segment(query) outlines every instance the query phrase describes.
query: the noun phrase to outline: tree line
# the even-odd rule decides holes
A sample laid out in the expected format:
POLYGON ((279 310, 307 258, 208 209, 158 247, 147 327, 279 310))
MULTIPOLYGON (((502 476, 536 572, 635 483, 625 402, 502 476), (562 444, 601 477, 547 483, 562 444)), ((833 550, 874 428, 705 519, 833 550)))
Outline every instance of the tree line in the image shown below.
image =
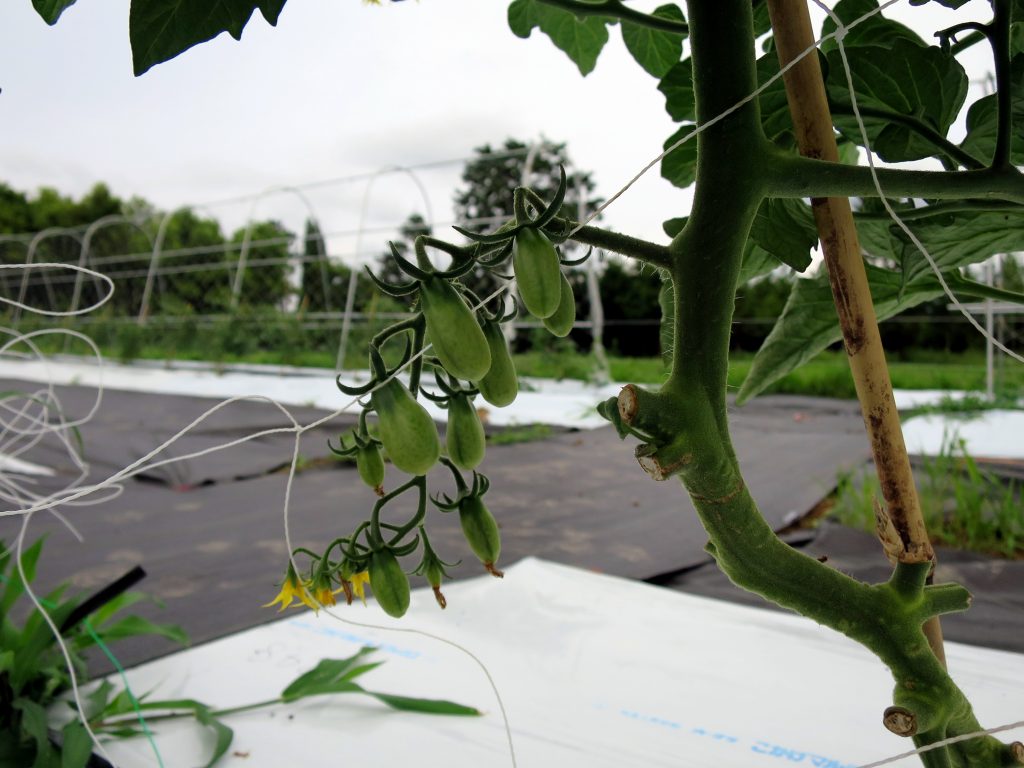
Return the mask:
MULTIPOLYGON (((241 315, 245 317, 338 312, 345 307, 351 273, 349 266, 327 257, 323 234, 315 221, 307 220, 301 238, 273 218, 250 225, 247 264, 237 298, 232 295, 246 227, 226 234, 217 220, 183 207, 165 221, 159 267, 149 297, 149 316, 241 315)), ((142 305, 151 256, 164 214, 142 197, 120 198, 101 182, 77 200, 47 186, 30 195, 0 182, 0 263, 24 264, 31 251, 32 262, 80 263, 85 230, 92 225, 88 263, 114 279, 118 289, 104 311, 106 317, 136 317, 142 305)), ((560 166, 572 168, 565 145, 546 141, 534 146, 510 138, 501 145, 477 147, 475 157, 466 163, 454 200, 455 217, 473 231, 485 231, 511 215, 511 191, 525 181, 548 197, 556 184, 560 166)), ((614 353, 641 356, 658 355, 661 277, 654 271, 598 254, 599 289, 605 318, 604 345, 614 353)), ((882 325, 887 348, 897 354, 910 347, 956 351, 983 346, 982 338, 939 299, 915 307, 911 314, 882 325)), ((787 267, 743 285, 737 293, 732 349, 756 351, 786 304, 797 275, 787 267)), ((29 275, 5 271, 0 274, 2 295, 15 298, 23 291, 29 305, 66 308, 74 273, 37 270, 29 275)), ((565 215, 589 214, 600 205, 590 172, 571 170, 565 215)), ((398 309, 391 298, 380 296, 364 276, 356 282, 354 310, 370 314, 398 309)), ((415 236, 432 233, 422 214, 411 214, 401 226, 394 247, 409 257, 415 236)), ((584 268, 569 272, 580 320, 591 316, 584 268)), ((1020 265, 1008 256, 999 268, 1001 285, 1016 290, 1024 288, 1020 265)), ((402 279, 385 243, 374 269, 385 280, 402 279)), ((494 277, 482 270, 465 278, 470 288, 483 297, 495 289, 494 277)), ((578 327, 570 337, 579 349, 590 349, 591 331, 578 327)), ((548 337, 525 332, 516 341, 520 348, 551 342, 548 337)), ((92 278, 83 279, 81 305, 91 302, 99 288, 92 278)))

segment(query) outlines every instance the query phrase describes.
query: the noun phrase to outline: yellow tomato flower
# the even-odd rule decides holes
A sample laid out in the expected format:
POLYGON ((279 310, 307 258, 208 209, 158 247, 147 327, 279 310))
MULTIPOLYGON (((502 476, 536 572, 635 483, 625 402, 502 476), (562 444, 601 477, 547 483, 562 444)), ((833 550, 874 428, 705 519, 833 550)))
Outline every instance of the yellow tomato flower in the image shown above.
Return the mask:
POLYGON ((271 607, 276 604, 280 603, 279 612, 283 611, 297 600, 311 608, 317 609, 318 605, 311 600, 305 584, 302 583, 291 564, 289 564, 284 582, 277 596, 262 607, 271 607))
POLYGON ((353 591, 362 601, 366 606, 365 586, 369 581, 369 572, 365 570, 361 572, 353 574, 351 581, 353 591))

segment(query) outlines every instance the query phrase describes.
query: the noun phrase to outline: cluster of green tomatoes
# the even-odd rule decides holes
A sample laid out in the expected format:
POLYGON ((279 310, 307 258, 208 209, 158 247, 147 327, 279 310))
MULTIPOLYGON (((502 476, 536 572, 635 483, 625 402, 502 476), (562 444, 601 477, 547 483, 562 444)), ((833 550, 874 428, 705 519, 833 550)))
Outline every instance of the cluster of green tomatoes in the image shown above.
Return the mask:
POLYGON ((284 608, 295 599, 312 607, 335 604, 335 595, 343 591, 350 604, 368 582, 379 605, 391 616, 402 617, 410 603, 410 581, 399 560, 421 550, 420 564, 413 572, 427 579, 442 609, 447 604, 440 588, 451 564, 442 560, 432 548, 426 528, 428 500, 443 513, 457 512, 466 543, 490 574, 503 576, 497 566, 501 545, 497 522, 482 500, 490 481, 476 470, 485 456, 485 432, 473 400, 477 394, 494 407, 508 406, 518 394, 518 379, 501 324, 513 320, 518 307, 506 312, 503 294, 481 299, 458 280, 479 266, 495 272, 510 258, 523 306, 557 336, 567 336, 575 321, 575 299, 562 267, 583 262, 562 261, 549 231, 565 197, 565 173, 551 202, 541 207, 528 189, 515 190, 515 218, 492 234, 482 235, 455 228, 474 242, 463 247, 423 235, 414 242, 416 264, 404 258, 392 243, 392 256, 409 281, 390 285, 369 272, 379 290, 394 297, 415 296, 411 315, 381 331, 369 342, 370 381, 356 388, 337 382, 340 391, 363 399, 357 428, 342 437, 335 453, 355 460, 360 478, 379 495, 371 513, 350 535, 337 538, 320 553, 301 547, 292 556, 309 562, 301 576, 290 563, 280 595, 274 600, 284 608), (455 482, 455 495, 429 495, 426 475, 439 463, 449 470, 455 482), (400 523, 382 518, 386 505, 408 493, 416 495, 416 512, 400 523), (448 422, 443 449, 436 425, 418 398, 420 394, 448 410, 448 422), (385 493, 385 454, 393 465, 412 479, 385 493), (389 368, 381 351, 385 344, 405 342, 399 364, 389 368), (435 269, 427 253, 429 247, 451 256, 448 270, 435 269), (421 383, 425 367, 432 370, 433 389, 421 383), (367 421, 370 414, 376 417, 375 434, 367 421), (398 376, 409 369, 406 381, 398 376), (531 217, 530 205, 539 212, 531 217))

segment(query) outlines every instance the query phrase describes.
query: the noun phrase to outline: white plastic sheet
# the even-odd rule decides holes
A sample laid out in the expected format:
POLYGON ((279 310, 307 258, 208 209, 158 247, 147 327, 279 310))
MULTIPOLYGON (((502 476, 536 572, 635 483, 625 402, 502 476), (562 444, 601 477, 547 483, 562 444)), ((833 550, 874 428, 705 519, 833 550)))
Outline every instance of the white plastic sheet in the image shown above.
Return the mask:
MULTIPOLYGON (((399 628, 400 632, 348 626, 325 614, 307 612, 145 665, 129 672, 133 690, 161 697, 191 697, 223 708, 273 697, 293 678, 323 657, 342 658, 371 643, 385 664, 360 678, 367 689, 455 700, 485 710, 483 718, 454 718, 394 712, 372 699, 348 694, 229 717, 237 736, 223 767, 268 768, 401 765, 488 768, 512 765, 498 706, 481 670, 471 659, 442 642, 410 632, 415 627, 469 647, 487 665, 506 703, 519 766, 585 767, 668 766, 679 768, 772 768, 791 765, 837 768, 862 764, 910 749, 910 742, 883 731, 880 715, 891 700, 892 680, 877 660, 851 641, 802 618, 710 600, 529 558, 508 569, 505 580, 483 577, 447 587, 448 610, 438 610, 429 591, 414 591, 411 612, 401 621, 390 620, 375 606, 338 607, 339 616, 399 628)), ((947 650, 951 672, 973 701, 981 721, 992 726, 1024 718, 1024 655, 951 644, 947 650)), ((212 738, 192 722, 155 725, 165 766, 189 768, 203 764, 212 738)), ((110 744, 109 751, 123 768, 157 764, 144 739, 110 744)))

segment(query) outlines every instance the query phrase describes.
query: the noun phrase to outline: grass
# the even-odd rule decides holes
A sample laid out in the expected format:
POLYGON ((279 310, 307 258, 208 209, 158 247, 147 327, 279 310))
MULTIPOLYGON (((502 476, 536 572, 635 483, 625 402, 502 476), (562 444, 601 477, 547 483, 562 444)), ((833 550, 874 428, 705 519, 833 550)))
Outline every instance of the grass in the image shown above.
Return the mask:
POLYGON ((488 434, 486 439, 489 445, 508 445, 538 441, 550 437, 554 432, 551 426, 544 424, 529 424, 521 426, 509 427, 488 434))
MULTIPOLYGON (((962 439, 946 438, 939 456, 926 459, 921 470, 917 474, 919 495, 926 526, 933 544, 947 546, 1007 558, 1024 558, 1024 516, 1021 511, 1022 490, 1019 483, 1006 481, 979 466, 966 452, 962 439)), ((875 530, 875 499, 882 499, 877 478, 873 473, 860 478, 847 475, 840 478, 830 516, 845 525, 871 532, 875 530)))
MULTIPOLYGON (((222 319, 210 324, 195 320, 174 323, 156 318, 144 327, 120 320, 104 319, 74 325, 90 335, 108 358, 125 361, 137 359, 206 361, 223 365, 237 363, 297 366, 334 369, 337 340, 336 330, 304 327, 294 317, 285 322, 253 313, 243 317, 222 319)), ((903 350, 890 356, 890 370, 894 386, 903 389, 948 389, 969 391, 985 389, 984 350, 953 354, 936 350, 903 350)), ((853 399, 855 392, 844 352, 824 353, 769 387, 769 392, 853 399)), ((599 372, 593 356, 578 352, 571 341, 545 339, 546 347, 514 356, 519 374, 539 378, 593 380, 599 372)), ((665 380, 666 373, 660 357, 641 358, 609 355, 610 379, 654 385, 665 380)), ((369 335, 388 322, 379 318, 372 327, 354 325, 345 362, 347 369, 366 368, 365 349, 369 335)), ((731 390, 736 392, 748 373, 754 356, 751 352, 733 352, 727 381, 731 390)), ((1024 366, 1006 365, 999 373, 1000 390, 1014 398, 1024 390, 1024 366)), ((79 341, 65 348, 65 338, 44 335, 33 340, 46 352, 88 353, 79 341)), ((386 357, 396 357, 401 352, 395 344, 385 349, 386 357)))

